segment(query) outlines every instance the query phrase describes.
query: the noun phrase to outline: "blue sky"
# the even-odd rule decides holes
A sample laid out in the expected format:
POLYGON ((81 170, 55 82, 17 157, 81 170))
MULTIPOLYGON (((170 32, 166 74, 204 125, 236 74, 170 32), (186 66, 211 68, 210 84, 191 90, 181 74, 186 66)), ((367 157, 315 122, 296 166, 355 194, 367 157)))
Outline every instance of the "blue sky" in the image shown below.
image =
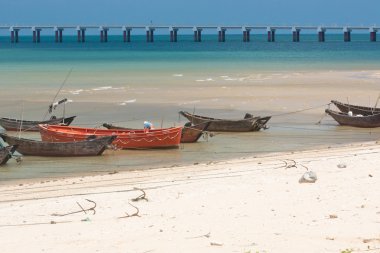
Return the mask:
POLYGON ((244 0, 226 1, 218 0, 181 0, 106 0, 102 1, 90 0, 0 0, 0 25, 19 24, 37 25, 48 24, 68 24, 149 24, 152 20, 153 24, 195 25, 199 24, 226 25, 260 25, 264 24, 289 25, 295 24, 310 25, 371 25, 375 24, 380 25, 380 0, 244 0))

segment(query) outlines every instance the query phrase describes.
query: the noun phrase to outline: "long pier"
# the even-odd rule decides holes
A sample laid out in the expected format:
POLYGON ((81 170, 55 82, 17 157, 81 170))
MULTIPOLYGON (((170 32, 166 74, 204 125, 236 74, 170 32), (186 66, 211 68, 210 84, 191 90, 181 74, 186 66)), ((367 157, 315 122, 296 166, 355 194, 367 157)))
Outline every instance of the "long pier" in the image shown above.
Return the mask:
POLYGON ((242 42, 250 42, 251 30, 263 30, 267 37, 268 42, 276 42, 276 31, 281 30, 291 31, 292 37, 292 42, 300 42, 300 34, 302 30, 316 31, 316 37, 319 42, 325 42, 325 33, 328 31, 341 31, 343 41, 347 42, 351 42, 351 33, 356 30, 359 31, 368 31, 369 35, 369 41, 376 42, 377 32, 380 28, 376 26, 295 26, 208 26, 169 26, 161 25, 155 26, 151 25, 147 26, 141 25, 130 26, 124 25, 112 25, 108 26, 102 25, 97 26, 93 25, 63 26, 55 26, 46 25, 42 26, 0 26, 0 29, 5 29, 10 31, 10 43, 19 43, 19 30, 30 30, 32 35, 32 39, 34 43, 41 43, 41 30, 50 30, 54 31, 55 43, 63 43, 63 31, 68 30, 72 30, 76 31, 78 43, 84 43, 86 40, 86 31, 91 29, 99 31, 99 41, 102 43, 108 42, 108 33, 111 29, 120 31, 124 42, 131 42, 131 34, 133 30, 145 30, 146 36, 146 41, 150 43, 154 42, 154 32, 158 29, 164 29, 168 30, 169 42, 178 42, 178 32, 181 30, 192 30, 194 35, 194 42, 202 42, 202 31, 205 29, 215 29, 219 42, 226 42, 226 32, 229 30, 240 30, 242 34, 242 42))

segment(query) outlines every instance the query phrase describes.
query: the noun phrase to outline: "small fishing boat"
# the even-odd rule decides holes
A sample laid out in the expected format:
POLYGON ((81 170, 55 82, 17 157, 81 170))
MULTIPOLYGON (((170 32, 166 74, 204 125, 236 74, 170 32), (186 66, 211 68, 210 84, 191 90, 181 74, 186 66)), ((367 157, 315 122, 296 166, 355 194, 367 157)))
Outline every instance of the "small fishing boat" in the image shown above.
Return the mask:
POLYGON ((15 151, 17 149, 17 145, 11 145, 13 146, 1 147, 0 148, 0 165, 2 165, 6 164, 8 160, 12 157, 12 155, 15 151))
POLYGON ((247 113, 243 119, 239 120, 234 120, 220 119, 202 116, 197 115, 188 113, 188 112, 182 111, 178 112, 183 116, 187 118, 192 124, 196 125, 207 122, 211 122, 210 123, 207 129, 209 131, 242 132, 254 131, 258 131, 263 128, 266 128, 266 123, 270 120, 271 116, 265 117, 254 117, 250 114, 247 113))
POLYGON ((178 148, 180 143, 182 127, 176 127, 160 129, 155 129, 147 131, 142 130, 100 129, 52 125, 39 125, 42 140, 48 142, 69 142, 85 140, 90 136, 94 136, 98 137, 103 136, 118 136, 112 143, 116 148, 123 149, 139 149, 162 148, 178 148))
POLYGON ((18 145, 17 151, 23 155, 30 156, 50 156, 63 157, 86 156, 94 156, 101 155, 105 150, 114 140, 117 136, 109 136, 96 138, 96 137, 86 140, 61 143, 63 142, 49 142, 39 141, 15 137, 6 134, 0 133, 0 137, 6 142, 11 145, 18 145))
POLYGON ((379 114, 371 115, 363 115, 357 114, 349 115, 348 113, 338 112, 328 109, 324 111, 337 121, 340 125, 344 125, 356 127, 367 128, 380 127, 380 112, 379 114))
POLYGON ((67 118, 63 117, 57 118, 53 116, 51 119, 43 121, 37 121, 21 120, 9 118, 0 118, 0 126, 9 131, 39 131, 38 125, 41 124, 45 124, 56 125, 60 124, 65 125, 69 125, 72 123, 76 116, 68 117, 67 118))
POLYGON ((350 111, 354 114, 360 114, 364 116, 378 114, 380 114, 380 108, 374 108, 362 106, 348 104, 344 103, 334 100, 332 100, 331 103, 333 103, 340 111, 344 113, 348 113, 350 111))
MULTIPOLYGON (((193 125, 189 122, 184 125, 184 126, 182 130, 181 139, 181 143, 193 143, 198 141, 198 140, 207 129, 210 123, 211 122, 205 122, 200 124, 194 125, 193 125)), ((113 124, 104 123, 103 126, 104 127, 108 129, 117 129, 132 130, 134 129, 111 125, 113 124)))

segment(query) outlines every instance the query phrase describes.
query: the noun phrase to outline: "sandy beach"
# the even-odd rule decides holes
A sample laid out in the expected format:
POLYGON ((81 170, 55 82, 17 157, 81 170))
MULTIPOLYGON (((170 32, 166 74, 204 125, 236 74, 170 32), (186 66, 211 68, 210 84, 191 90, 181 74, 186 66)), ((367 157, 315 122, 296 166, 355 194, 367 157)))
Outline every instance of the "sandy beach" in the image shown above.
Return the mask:
POLYGON ((8 184, 0 186, 0 235, 2 252, 197 252, 340 252, 380 252, 380 200, 379 143, 367 142, 316 150, 269 154, 252 157, 180 167, 169 167, 150 170, 112 173, 102 175, 8 184), (307 170, 315 172, 318 178, 315 183, 299 183, 299 179, 307 170), (132 200, 141 196, 142 191, 135 188, 144 189, 147 199, 132 200), (96 202, 95 210, 81 211, 93 207, 96 202))

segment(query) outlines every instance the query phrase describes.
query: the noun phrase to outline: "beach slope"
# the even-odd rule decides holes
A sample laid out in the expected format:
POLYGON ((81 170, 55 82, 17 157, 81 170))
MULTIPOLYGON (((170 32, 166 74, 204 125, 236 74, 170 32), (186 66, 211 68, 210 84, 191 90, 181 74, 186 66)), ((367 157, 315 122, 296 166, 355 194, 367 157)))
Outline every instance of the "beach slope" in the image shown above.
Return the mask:
POLYGON ((309 252, 378 252, 380 247, 380 146, 375 141, 317 150, 261 155, 255 157, 187 166, 118 173, 88 177, 80 177, 38 182, 28 182, 0 186, 0 224, 1 252, 153 252, 309 252), (315 183, 300 183, 299 179, 307 170, 315 172, 318 178, 315 183))

